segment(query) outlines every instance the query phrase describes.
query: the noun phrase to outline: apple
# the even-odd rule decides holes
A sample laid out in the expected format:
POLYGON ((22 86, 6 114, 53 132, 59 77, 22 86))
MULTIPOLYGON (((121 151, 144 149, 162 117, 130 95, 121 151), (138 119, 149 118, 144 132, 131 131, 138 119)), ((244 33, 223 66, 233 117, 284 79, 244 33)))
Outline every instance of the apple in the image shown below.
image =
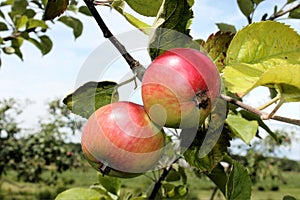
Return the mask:
POLYGON ((221 81, 217 68, 209 57, 197 50, 189 48, 175 48, 163 53, 155 59, 153 61, 146 70, 142 82, 142 98, 145 109, 151 119, 158 125, 173 128, 188 128, 197 127, 202 124, 211 111, 216 100, 220 94, 221 81))
POLYGON ((164 130, 153 123, 150 119, 142 106, 134 103, 122 101, 121 102, 117 102, 101 107, 92 114, 84 126, 81 141, 82 150, 90 164, 104 175, 108 175, 120 177, 133 177, 152 169, 156 166, 162 155, 165 142, 164 130))

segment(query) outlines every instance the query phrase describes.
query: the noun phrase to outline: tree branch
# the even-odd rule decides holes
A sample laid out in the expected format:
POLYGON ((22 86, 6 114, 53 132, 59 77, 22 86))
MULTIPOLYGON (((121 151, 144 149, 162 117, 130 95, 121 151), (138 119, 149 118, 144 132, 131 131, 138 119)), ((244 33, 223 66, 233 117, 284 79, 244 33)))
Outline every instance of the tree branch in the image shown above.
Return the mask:
POLYGON ((259 116, 264 120, 271 119, 283 122, 300 126, 300 120, 296 119, 293 119, 280 116, 275 116, 277 115, 271 116, 269 119, 269 114, 261 111, 246 104, 231 97, 227 96, 223 94, 221 94, 221 98, 228 102, 238 106, 246 110, 259 116))
POLYGON ((163 169, 163 172, 159 178, 156 182, 152 190, 150 196, 149 194, 148 200, 152 200, 155 199, 156 196, 159 191, 160 187, 161 189, 162 182, 167 176, 172 169, 172 164, 176 163, 180 158, 180 157, 176 159, 175 159, 170 166, 163 169))
POLYGON ((94 2, 94 0, 84 0, 85 3, 88 8, 99 26, 102 32, 104 37, 109 39, 110 41, 117 49, 119 51, 130 67, 134 74, 136 74, 139 80, 142 80, 143 75, 145 71, 145 68, 135 59, 130 55, 126 49, 119 41, 111 32, 103 20, 95 7, 94 2))
POLYGON ((268 20, 275 20, 275 19, 280 17, 296 9, 300 8, 300 4, 299 4, 295 6, 290 8, 285 11, 282 10, 284 9, 280 9, 280 10, 269 17, 268 20))

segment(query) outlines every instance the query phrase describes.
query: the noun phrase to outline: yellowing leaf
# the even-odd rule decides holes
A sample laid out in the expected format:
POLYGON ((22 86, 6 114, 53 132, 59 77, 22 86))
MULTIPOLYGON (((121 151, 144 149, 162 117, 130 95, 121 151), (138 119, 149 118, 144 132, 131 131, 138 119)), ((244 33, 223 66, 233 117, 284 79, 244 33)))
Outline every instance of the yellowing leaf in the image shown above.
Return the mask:
POLYGON ((300 98, 299 96, 300 84, 299 80, 300 68, 300 36, 292 29, 281 23, 270 21, 252 24, 241 30, 236 34, 228 48, 226 62, 227 65, 223 71, 224 73, 225 84, 229 91, 235 93, 246 94, 254 88, 258 86, 266 86, 272 88, 281 87, 280 94, 285 97, 285 101, 294 101, 300 98))

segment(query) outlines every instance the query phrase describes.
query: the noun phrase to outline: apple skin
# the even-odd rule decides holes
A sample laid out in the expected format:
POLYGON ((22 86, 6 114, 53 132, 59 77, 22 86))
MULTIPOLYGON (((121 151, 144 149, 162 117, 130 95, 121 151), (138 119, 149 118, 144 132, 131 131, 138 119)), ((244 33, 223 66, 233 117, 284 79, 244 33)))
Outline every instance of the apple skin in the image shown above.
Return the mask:
POLYGON ((153 124, 142 106, 129 102, 116 102, 102 107, 95 111, 90 117, 84 127, 81 140, 82 149, 86 157, 90 164, 104 175, 108 175, 120 177, 133 177, 145 172, 155 167, 162 155, 165 142, 164 130, 153 124))
POLYGON ((197 50, 189 48, 175 48, 163 53, 154 60, 146 70, 142 82, 142 97, 145 109, 151 119, 158 125, 173 128, 188 128, 197 127, 202 124, 211 111, 214 104, 220 93, 221 82, 218 70, 209 57, 197 50))

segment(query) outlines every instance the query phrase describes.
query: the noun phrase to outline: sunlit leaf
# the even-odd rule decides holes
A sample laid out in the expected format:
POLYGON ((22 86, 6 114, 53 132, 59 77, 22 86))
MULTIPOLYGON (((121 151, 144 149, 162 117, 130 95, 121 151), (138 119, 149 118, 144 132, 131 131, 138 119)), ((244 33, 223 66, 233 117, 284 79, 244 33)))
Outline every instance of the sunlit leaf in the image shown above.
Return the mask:
POLYGON ((293 101, 298 100, 300 84, 299 78, 300 68, 300 35, 298 34, 292 29, 281 23, 270 21, 265 22, 255 23, 244 28, 237 33, 230 44, 227 53, 226 63, 228 66, 223 70, 224 74, 225 84, 229 91, 243 95, 247 94, 254 88, 261 85, 273 88, 282 87, 281 95, 285 97, 285 101, 293 101))
POLYGON ((28 20, 27 29, 30 29, 39 27, 43 29, 47 29, 48 27, 46 23, 44 22, 46 21, 34 19, 30 19, 28 20))
POLYGON ((152 16, 152 17, 156 16, 160 8, 163 1, 164 0, 154 0, 156 1, 150 0, 125 0, 125 1, 133 10, 142 15, 147 16, 152 16))
POLYGON ((245 110, 242 110, 240 111, 239 112, 243 118, 244 118, 249 121, 256 120, 261 128, 263 128, 279 145, 279 140, 277 136, 263 121, 260 117, 252 113, 245 110))
POLYGON ((45 20, 51 20, 58 16, 60 16, 67 8, 69 4, 69 0, 48 0, 45 10, 45 12, 43 18, 45 20))
POLYGON ((246 200, 251 199, 251 188, 252 190, 251 180, 247 170, 243 165, 236 161, 234 161, 233 164, 226 187, 226 199, 228 200, 232 200, 241 199, 246 200))
POLYGON ((83 26, 82 22, 76 18, 69 16, 63 16, 58 19, 58 21, 59 21, 63 23, 73 29, 73 34, 75 38, 75 39, 79 37, 82 34, 83 26))
POLYGON ((118 83, 108 81, 105 81, 101 82, 89 82, 78 88, 74 93, 69 95, 65 98, 64 98, 63 102, 72 112, 85 118, 89 118, 89 116, 91 116, 94 111, 103 106, 109 104, 113 101, 116 101, 118 98, 118 94, 115 88, 117 84, 118 83))
POLYGON ((99 173, 98 178, 100 184, 109 192, 115 195, 119 195, 120 193, 121 187, 121 183, 120 179, 114 177, 104 176, 103 175, 99 173))
POLYGON ((17 18, 16 17, 15 25, 17 29, 19 29, 24 28, 28 20, 28 17, 26 16, 22 16, 17 18))
POLYGON ((145 34, 149 35, 151 30, 151 26, 148 24, 135 17, 127 12, 124 11, 125 5, 123 1, 114 1, 112 5, 112 7, 120 13, 120 14, 124 16, 127 21, 138 29, 145 33, 145 34))
POLYGON ((72 189, 65 190, 65 191, 61 193, 56 196, 55 200, 71 200, 69 199, 76 200, 95 200, 100 199, 102 195, 100 193, 93 189, 87 188, 70 188, 72 189))
POLYGON ((239 115, 234 115, 236 114, 229 113, 227 117, 226 122, 228 125, 230 129, 235 135, 236 136, 243 140, 245 143, 250 144, 250 142, 255 136, 257 132, 258 128, 258 123, 256 120, 250 121, 247 120, 243 118, 239 115))

